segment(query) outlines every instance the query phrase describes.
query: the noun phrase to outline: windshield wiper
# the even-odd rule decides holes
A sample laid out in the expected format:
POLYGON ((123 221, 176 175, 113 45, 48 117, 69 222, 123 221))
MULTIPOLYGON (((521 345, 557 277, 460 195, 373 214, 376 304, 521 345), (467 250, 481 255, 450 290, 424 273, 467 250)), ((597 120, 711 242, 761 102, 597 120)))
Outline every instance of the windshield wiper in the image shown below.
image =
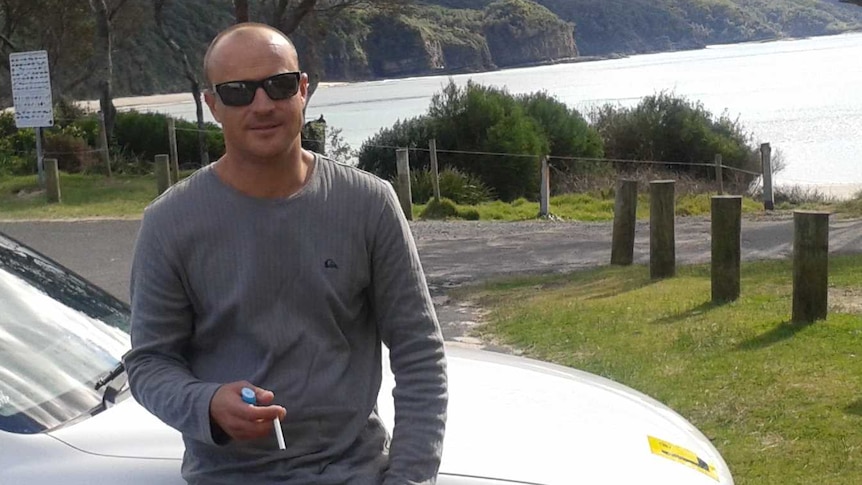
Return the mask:
POLYGON ((123 373, 125 369, 124 364, 122 358, 107 374, 97 380, 93 389, 98 390, 106 385, 112 381, 122 373, 123 373))

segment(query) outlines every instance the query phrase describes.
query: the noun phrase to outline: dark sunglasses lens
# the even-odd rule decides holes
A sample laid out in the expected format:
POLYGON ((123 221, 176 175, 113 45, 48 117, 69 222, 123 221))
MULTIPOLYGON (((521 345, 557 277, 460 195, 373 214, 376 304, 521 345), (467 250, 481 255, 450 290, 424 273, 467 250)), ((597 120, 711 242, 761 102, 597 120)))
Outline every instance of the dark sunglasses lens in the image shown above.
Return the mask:
POLYGON ((218 94, 224 104, 230 106, 244 106, 250 104, 254 97, 256 88, 244 82, 228 82, 230 83, 219 84, 216 88, 218 94))
POLYGON ((298 91, 299 81, 298 76, 294 73, 287 73, 264 80, 264 88, 268 96, 274 100, 281 100, 289 98, 295 95, 298 91))

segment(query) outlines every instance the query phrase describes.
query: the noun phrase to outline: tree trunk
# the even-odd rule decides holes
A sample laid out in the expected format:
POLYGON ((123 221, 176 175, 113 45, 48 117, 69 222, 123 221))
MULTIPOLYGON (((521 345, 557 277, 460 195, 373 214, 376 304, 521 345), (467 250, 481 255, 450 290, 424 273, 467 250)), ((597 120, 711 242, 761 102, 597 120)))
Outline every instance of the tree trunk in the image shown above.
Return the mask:
POLYGON ((109 141, 113 138, 116 110, 113 104, 112 91, 112 77, 113 73, 111 52, 112 48, 111 41, 111 30, 109 13, 104 0, 88 0, 94 14, 96 26, 95 49, 95 54, 101 61, 99 71, 100 108, 105 118, 106 135, 109 141))
POLYGON ((234 0, 235 14, 236 23, 241 23, 249 21, 249 15, 248 0, 234 0))
MULTIPOLYGON (((209 159, 206 136, 200 85, 194 70, 187 55, 182 49, 169 35, 164 25, 163 9, 168 0, 154 0, 154 18, 159 34, 163 41, 167 44, 174 54, 183 64, 185 77, 189 80, 192 93, 196 107, 196 113, 198 130, 199 159, 200 165, 204 166, 209 164, 209 159)), ((235 4, 238 10, 241 4, 245 4, 245 11, 247 16, 247 2, 240 1, 236 1, 235 4)))

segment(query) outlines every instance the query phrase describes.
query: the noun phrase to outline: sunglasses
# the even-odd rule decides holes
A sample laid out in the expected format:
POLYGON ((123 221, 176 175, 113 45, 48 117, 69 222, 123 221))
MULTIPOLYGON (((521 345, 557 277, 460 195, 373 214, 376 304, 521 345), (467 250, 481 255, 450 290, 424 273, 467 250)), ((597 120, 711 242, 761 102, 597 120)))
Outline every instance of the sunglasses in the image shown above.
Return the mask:
POLYGON ((292 97, 299 91, 301 72, 286 72, 269 77, 259 81, 247 80, 226 82, 214 85, 214 89, 224 105, 236 107, 250 105, 253 101, 258 88, 262 87, 269 98, 274 101, 282 100, 292 97))

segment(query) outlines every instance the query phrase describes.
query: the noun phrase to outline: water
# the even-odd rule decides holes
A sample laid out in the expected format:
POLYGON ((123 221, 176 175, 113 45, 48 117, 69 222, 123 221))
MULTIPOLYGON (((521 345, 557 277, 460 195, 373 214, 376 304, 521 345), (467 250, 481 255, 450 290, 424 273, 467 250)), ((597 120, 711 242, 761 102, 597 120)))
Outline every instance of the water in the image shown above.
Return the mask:
MULTIPOLYGON (((503 87, 516 94, 545 90, 583 113, 606 103, 632 106, 645 96, 667 91, 701 102, 716 115, 725 112, 738 119, 754 136, 754 143, 769 142, 781 155, 787 168, 774 176, 777 184, 815 185, 820 188, 862 189, 862 33, 796 40, 713 46, 701 50, 641 55, 620 59, 536 67, 451 76, 459 86, 471 79, 478 83, 503 87)), ((398 120, 424 114, 432 96, 447 84, 450 76, 427 77, 376 81, 320 87, 312 98, 307 111, 308 120, 323 114, 330 125, 341 128, 346 142, 356 149, 369 137, 398 120)), ((194 119, 194 107, 192 103, 150 106, 154 110, 194 119)))

